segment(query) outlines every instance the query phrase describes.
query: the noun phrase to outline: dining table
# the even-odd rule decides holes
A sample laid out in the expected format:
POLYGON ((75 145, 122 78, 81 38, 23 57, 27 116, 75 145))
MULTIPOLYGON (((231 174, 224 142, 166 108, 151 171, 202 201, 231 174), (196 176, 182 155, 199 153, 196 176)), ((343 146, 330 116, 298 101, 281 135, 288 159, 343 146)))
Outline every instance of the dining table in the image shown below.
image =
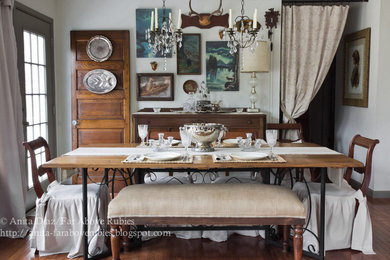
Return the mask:
MULTIPOLYGON (((83 239, 84 243, 83 258, 88 260, 88 240, 87 233, 88 229, 87 220, 87 195, 88 169, 132 169, 141 176, 142 173, 153 171, 180 172, 203 171, 226 172, 224 171, 247 172, 263 172, 263 182, 269 184, 269 179, 270 169, 287 168, 319 168, 321 187, 319 240, 319 253, 306 252, 307 255, 317 259, 324 259, 325 253, 324 238, 325 232, 325 201, 327 173, 325 169, 329 167, 334 168, 343 169, 349 167, 356 168, 363 167, 363 163, 331 149, 311 143, 277 143, 274 148, 274 152, 281 160, 255 160, 247 161, 225 160, 219 161, 215 160, 215 154, 229 154, 240 150, 239 148, 229 147, 216 148, 214 152, 203 153, 190 151, 191 160, 185 160, 178 162, 172 162, 166 161, 163 163, 152 161, 142 161, 138 160, 130 161, 124 161, 130 156, 152 152, 151 148, 146 147, 140 148, 139 144, 133 143, 128 144, 110 144, 92 145, 85 147, 81 147, 44 163, 41 167, 48 168, 81 168, 83 197, 82 211, 83 217, 83 239)), ((269 153, 271 148, 262 145, 258 151, 269 153)), ((184 148, 169 148, 170 151, 175 151, 179 153, 185 153, 184 148)), ((142 183, 144 178, 138 178, 138 183, 142 183)))

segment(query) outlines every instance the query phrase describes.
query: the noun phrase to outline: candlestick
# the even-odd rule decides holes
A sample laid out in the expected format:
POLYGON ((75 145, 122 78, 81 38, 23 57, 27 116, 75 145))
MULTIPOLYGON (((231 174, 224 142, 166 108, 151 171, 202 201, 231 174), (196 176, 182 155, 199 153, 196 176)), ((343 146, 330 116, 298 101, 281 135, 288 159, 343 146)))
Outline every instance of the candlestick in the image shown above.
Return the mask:
POLYGON ((229 29, 232 29, 233 28, 232 21, 232 9, 229 9, 229 29))
POLYGON ((156 7, 155 10, 155 29, 158 29, 158 11, 156 7))
POLYGON ((255 9, 254 12, 253 25, 253 29, 257 29, 257 9, 255 9))
POLYGON ((181 17, 182 12, 180 8, 179 11, 178 16, 177 29, 180 29, 181 27, 182 22, 181 17))
POLYGON ((154 11, 152 11, 151 14, 151 21, 150 30, 153 31, 154 21, 154 11))

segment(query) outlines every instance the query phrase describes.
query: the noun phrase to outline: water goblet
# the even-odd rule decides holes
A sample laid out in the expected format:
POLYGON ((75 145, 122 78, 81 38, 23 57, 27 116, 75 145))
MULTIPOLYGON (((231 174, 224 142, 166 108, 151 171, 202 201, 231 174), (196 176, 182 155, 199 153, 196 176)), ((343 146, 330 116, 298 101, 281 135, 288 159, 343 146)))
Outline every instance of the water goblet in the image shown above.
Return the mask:
POLYGON ((276 159, 276 155, 275 155, 273 150, 274 146, 275 145, 277 141, 277 137, 278 131, 276 130, 266 130, 266 137, 268 145, 272 148, 271 149, 270 157, 273 161, 274 160, 276 159))
POLYGON ((255 143, 254 145, 255 149, 260 149, 262 144, 261 141, 261 139, 257 139, 256 138, 255 143))
POLYGON ((184 158, 187 159, 188 157, 188 147, 190 146, 192 139, 192 135, 190 131, 187 129, 182 127, 178 129, 180 130, 181 143, 185 148, 185 154, 184 158))
POLYGON ((173 142, 174 137, 172 136, 168 136, 167 139, 169 147, 171 147, 173 142))
POLYGON ((140 147, 146 147, 145 140, 146 136, 147 138, 148 130, 148 125, 138 125, 138 131, 139 137, 140 137, 142 141, 140 147))

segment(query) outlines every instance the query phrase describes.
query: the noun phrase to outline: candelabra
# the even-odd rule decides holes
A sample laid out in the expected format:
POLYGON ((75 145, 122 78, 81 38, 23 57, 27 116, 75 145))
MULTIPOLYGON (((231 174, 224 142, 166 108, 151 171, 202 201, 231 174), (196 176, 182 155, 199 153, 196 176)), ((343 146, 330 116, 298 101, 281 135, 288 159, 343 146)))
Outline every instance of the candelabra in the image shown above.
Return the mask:
POLYGON ((166 0, 163 0, 162 16, 161 21, 161 28, 159 28, 159 24, 158 9, 156 8, 151 14, 151 26, 146 31, 146 39, 148 42, 148 47, 153 50, 153 55, 159 54, 164 57, 164 71, 167 67, 167 62, 166 58, 169 53, 174 52, 176 45, 181 49, 182 43, 181 18, 181 10, 179 10, 178 27, 177 31, 172 23, 172 15, 170 11, 167 17, 167 11, 165 5, 166 0))
POLYGON ((234 25, 232 21, 232 9, 229 10, 229 27, 225 29, 223 33, 224 37, 228 42, 227 45, 230 50, 231 54, 238 52, 238 48, 250 48, 251 51, 254 51, 257 47, 257 39, 258 33, 261 27, 261 24, 257 22, 257 9, 254 10, 254 16, 252 21, 244 12, 244 0, 241 0, 241 15, 235 18, 234 25))

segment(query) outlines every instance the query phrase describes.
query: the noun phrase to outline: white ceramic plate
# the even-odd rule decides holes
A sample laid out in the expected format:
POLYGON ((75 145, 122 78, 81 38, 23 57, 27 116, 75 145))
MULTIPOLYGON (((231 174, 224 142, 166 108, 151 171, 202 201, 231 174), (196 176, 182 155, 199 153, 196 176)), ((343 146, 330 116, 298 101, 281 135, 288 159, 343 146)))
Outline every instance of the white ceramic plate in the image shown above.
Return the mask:
POLYGON ((181 142, 178 140, 173 140, 172 143, 172 145, 177 145, 181 142))
POLYGON ((222 141, 224 142, 222 143, 231 144, 238 144, 238 140, 236 139, 226 139, 222 141))
POLYGON ((154 153, 150 153, 145 155, 145 156, 148 160, 155 161, 169 161, 176 160, 180 158, 181 158, 181 154, 173 152, 156 152, 154 153))
POLYGON ((230 154, 231 156, 232 157, 239 160, 259 160, 268 157, 268 154, 259 152, 235 152, 237 153, 232 153, 230 154))

